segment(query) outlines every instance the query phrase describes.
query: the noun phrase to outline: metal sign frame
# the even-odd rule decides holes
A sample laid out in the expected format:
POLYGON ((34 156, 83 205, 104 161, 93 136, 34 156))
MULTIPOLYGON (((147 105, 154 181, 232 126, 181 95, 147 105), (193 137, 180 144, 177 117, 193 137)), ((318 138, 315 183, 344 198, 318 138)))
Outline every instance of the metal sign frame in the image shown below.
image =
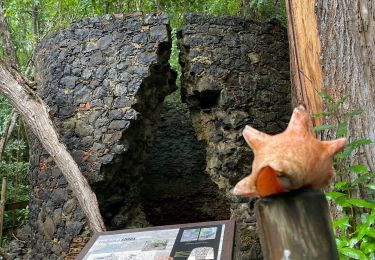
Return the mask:
MULTIPOLYGON (((95 243, 105 243, 102 241, 110 241, 105 245, 109 245, 112 240, 115 246, 125 247, 128 240, 137 240, 137 232, 139 238, 145 234, 160 236, 161 232, 167 234, 171 231, 172 237, 169 238, 174 241, 173 245, 168 246, 172 249, 168 258, 160 257, 160 260, 182 260, 187 259, 192 250, 200 248, 212 248, 214 252, 214 260, 232 260, 235 225, 235 220, 227 220, 223 221, 220 221, 193 223, 152 227, 132 229, 112 231, 95 233, 77 257, 76 259, 80 260, 87 259, 90 255, 93 247, 95 243), (147 232, 149 231, 162 231, 160 232, 147 232), (125 237, 121 239, 121 234, 125 237), (127 236, 131 234, 131 237, 127 236)), ((143 247, 150 247, 159 245, 148 244, 143 247)), ((149 260, 159 259, 157 257, 149 260)), ((138 251, 141 253, 143 249, 138 251)))

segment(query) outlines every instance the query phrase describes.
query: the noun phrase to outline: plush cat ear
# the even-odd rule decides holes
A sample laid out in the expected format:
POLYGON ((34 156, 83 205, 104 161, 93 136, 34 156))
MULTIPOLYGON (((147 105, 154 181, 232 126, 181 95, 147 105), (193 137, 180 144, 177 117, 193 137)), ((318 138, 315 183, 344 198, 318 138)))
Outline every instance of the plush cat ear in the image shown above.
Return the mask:
POLYGON ((310 124, 310 117, 308 113, 306 112, 306 108, 302 105, 300 105, 293 110, 293 113, 289 123, 286 131, 292 131, 298 133, 304 133, 309 132, 310 124))
POLYGON ((243 131, 243 136, 248 145, 252 148, 253 151, 258 150, 256 149, 263 145, 263 143, 267 142, 271 136, 267 134, 261 132, 247 125, 243 131))
POLYGON ((347 143, 347 142, 346 138, 340 138, 340 139, 329 141, 323 141, 323 143, 326 149, 328 154, 333 156, 334 155, 343 150, 347 143))

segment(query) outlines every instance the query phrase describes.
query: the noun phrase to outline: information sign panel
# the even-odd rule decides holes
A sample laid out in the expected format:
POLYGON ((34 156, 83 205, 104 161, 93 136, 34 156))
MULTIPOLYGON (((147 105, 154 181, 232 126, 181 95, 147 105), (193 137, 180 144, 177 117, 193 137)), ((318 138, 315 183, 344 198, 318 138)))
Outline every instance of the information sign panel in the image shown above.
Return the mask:
POLYGON ((228 260, 232 259, 232 255, 235 220, 224 221, 206 222, 177 225, 153 227, 140 229, 133 229, 105 232, 98 233, 93 236, 76 259, 83 260, 228 260))

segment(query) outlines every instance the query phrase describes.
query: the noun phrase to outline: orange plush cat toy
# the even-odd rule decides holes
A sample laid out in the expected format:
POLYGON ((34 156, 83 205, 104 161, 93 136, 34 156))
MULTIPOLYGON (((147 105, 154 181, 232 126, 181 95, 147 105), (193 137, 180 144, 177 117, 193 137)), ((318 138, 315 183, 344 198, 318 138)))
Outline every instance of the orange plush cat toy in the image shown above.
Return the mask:
POLYGON ((248 197, 262 197, 293 190, 301 188, 321 188, 327 185, 335 175, 332 166, 333 156, 346 146, 346 139, 343 138, 331 141, 321 141, 315 138, 314 134, 310 130, 310 116, 302 105, 295 108, 287 129, 282 133, 272 136, 261 132, 249 126, 244 129, 243 134, 246 141, 254 153, 254 159, 252 167, 252 173, 240 181, 233 190, 233 194, 248 197))

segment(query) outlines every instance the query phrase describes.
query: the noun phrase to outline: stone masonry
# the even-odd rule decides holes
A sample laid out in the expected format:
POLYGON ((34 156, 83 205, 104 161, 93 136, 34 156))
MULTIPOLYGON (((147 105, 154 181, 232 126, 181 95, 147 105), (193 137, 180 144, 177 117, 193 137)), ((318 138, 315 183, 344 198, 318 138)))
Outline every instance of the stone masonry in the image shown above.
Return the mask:
MULTIPOLYGON (((97 195, 104 220, 108 230, 137 227, 237 218, 237 226, 234 260, 262 259, 253 211, 254 202, 234 196, 230 193, 236 182, 251 172, 252 153, 242 137, 242 129, 247 124, 270 134, 278 133, 285 128, 291 114, 288 43, 285 29, 274 21, 262 24, 241 18, 229 17, 206 17, 195 14, 186 15, 185 24, 178 33, 182 79, 181 93, 184 104, 162 104, 165 96, 175 90, 176 73, 168 65, 171 48, 170 28, 165 14, 141 16, 137 13, 82 20, 53 34, 39 44, 35 53, 37 92, 47 104, 59 134, 97 195)), ((16 259, 73 259, 90 237, 85 218, 65 179, 39 141, 30 133, 31 158, 30 177, 30 224, 23 229, 22 238, 25 242, 21 249, 21 241, 14 241, 12 257, 16 259)))
MULTIPOLYGON (((50 108, 50 115, 54 120, 61 138, 66 145, 96 193, 104 219, 108 229, 118 229, 128 227, 148 226, 139 197, 139 183, 141 182, 142 160, 147 143, 151 140, 154 126, 159 119, 161 104, 165 96, 175 90, 176 73, 170 69, 169 60, 171 45, 170 30, 166 14, 142 16, 135 14, 86 19, 74 24, 70 28, 59 30, 38 45, 36 53, 36 71, 38 87, 37 92, 50 108)), ((87 236, 87 229, 84 216, 65 179, 50 157, 41 146, 38 140, 31 136, 30 201, 30 246, 32 250, 23 258, 36 259, 60 259, 77 253, 72 242, 79 242, 87 236)))
POLYGON ((253 202, 233 196, 230 191, 239 180, 251 172, 252 153, 242 137, 242 129, 248 124, 262 131, 272 134, 280 132, 286 127, 291 113, 288 44, 286 30, 274 21, 263 24, 256 23, 248 19, 229 17, 206 17, 195 14, 190 14, 185 16, 185 24, 178 33, 178 37, 180 52, 180 61, 182 68, 182 100, 189 106, 195 130, 199 139, 204 141, 206 149, 206 171, 226 196, 231 208, 231 216, 237 219, 237 232, 235 254, 235 259, 261 259, 260 245, 257 241, 255 217, 252 210, 253 202))

